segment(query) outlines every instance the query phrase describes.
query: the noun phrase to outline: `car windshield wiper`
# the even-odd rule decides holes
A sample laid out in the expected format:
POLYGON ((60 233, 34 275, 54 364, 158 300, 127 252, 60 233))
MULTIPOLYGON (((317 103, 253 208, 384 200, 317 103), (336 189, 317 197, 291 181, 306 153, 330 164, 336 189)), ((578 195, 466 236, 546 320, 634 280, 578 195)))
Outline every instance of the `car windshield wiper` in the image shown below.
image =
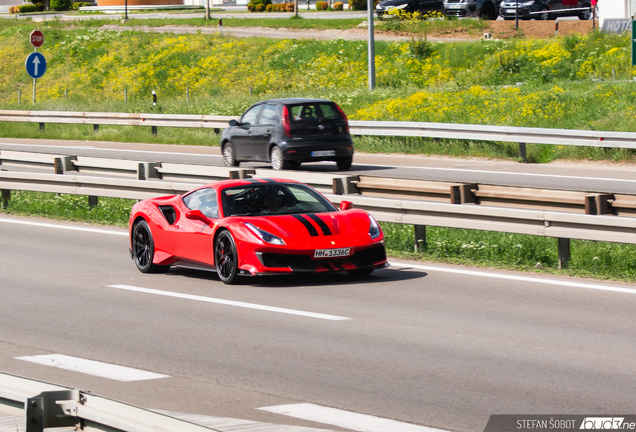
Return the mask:
POLYGON ((255 216, 260 215, 260 214, 248 212, 249 213, 239 213, 233 214, 230 216, 255 216))

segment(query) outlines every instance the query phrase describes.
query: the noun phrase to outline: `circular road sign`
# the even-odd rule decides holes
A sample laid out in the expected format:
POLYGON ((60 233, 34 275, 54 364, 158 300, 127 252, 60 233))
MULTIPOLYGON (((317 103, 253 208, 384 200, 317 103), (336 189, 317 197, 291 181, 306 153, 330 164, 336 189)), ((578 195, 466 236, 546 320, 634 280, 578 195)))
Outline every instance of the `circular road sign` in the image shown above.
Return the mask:
POLYGON ((37 79, 43 76, 46 70, 47 65, 44 57, 41 53, 37 52, 32 52, 27 58, 25 62, 25 66, 28 74, 33 78, 37 79))
POLYGON ((44 42, 44 36, 42 32, 38 30, 35 30, 30 33, 30 41, 33 46, 37 48, 41 47, 44 42))

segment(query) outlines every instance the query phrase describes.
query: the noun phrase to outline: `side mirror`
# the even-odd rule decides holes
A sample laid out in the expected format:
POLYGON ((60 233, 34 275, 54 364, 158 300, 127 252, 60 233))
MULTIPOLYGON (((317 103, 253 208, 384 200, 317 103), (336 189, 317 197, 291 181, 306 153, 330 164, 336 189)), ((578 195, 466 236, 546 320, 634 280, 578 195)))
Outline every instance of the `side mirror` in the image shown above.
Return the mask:
POLYGON ((194 220, 198 220, 209 225, 213 222, 199 210, 191 210, 186 213, 186 218, 189 219, 194 220))
POLYGON ((348 201, 341 201, 340 206, 340 210, 343 211, 353 208, 353 203, 348 201))
POLYGON ((232 120, 228 120, 230 121, 228 122, 230 126, 239 126, 239 122, 238 122, 234 119, 230 119, 232 120))

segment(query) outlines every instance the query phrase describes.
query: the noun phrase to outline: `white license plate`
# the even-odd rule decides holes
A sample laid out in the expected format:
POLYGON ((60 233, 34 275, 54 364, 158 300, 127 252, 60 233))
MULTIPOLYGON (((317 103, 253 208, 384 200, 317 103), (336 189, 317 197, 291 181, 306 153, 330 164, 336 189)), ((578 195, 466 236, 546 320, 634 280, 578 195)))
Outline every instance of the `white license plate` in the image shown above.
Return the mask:
POLYGON ((350 248, 341 248, 339 249, 331 249, 315 250, 314 258, 322 258, 341 257, 350 255, 350 248))
POLYGON ((506 10, 506 13, 511 14, 515 13, 515 9, 510 9, 506 10))
POLYGON ((312 151, 311 154, 312 157, 317 157, 334 156, 336 155, 336 151, 334 150, 324 150, 322 151, 312 151))
POLYGON ((449 9, 459 9, 463 8, 463 5, 459 4, 448 4, 447 7, 449 9))

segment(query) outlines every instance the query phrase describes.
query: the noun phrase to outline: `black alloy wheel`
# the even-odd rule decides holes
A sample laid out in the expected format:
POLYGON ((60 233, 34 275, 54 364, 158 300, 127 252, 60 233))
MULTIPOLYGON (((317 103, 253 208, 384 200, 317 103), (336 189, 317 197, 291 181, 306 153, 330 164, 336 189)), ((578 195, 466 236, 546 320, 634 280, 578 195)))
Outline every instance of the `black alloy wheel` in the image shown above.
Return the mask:
MULTIPOLYGON (((588 20, 590 19, 592 15, 592 11, 590 9, 586 9, 584 10, 579 12, 578 16, 580 20, 588 20)), ((583 7, 586 8, 590 8, 590 4, 584 4, 583 7)))
POLYGON ((235 242, 230 232, 225 230, 220 233, 215 242, 214 254, 216 270, 220 280, 226 284, 233 284, 237 282, 238 276, 238 255, 235 242))
POLYGON ((158 265, 153 263, 154 253, 154 242, 150 228, 148 224, 144 219, 134 225, 133 230, 132 247, 134 260, 137 267, 142 273, 154 273, 165 272, 169 270, 170 265, 158 265))

